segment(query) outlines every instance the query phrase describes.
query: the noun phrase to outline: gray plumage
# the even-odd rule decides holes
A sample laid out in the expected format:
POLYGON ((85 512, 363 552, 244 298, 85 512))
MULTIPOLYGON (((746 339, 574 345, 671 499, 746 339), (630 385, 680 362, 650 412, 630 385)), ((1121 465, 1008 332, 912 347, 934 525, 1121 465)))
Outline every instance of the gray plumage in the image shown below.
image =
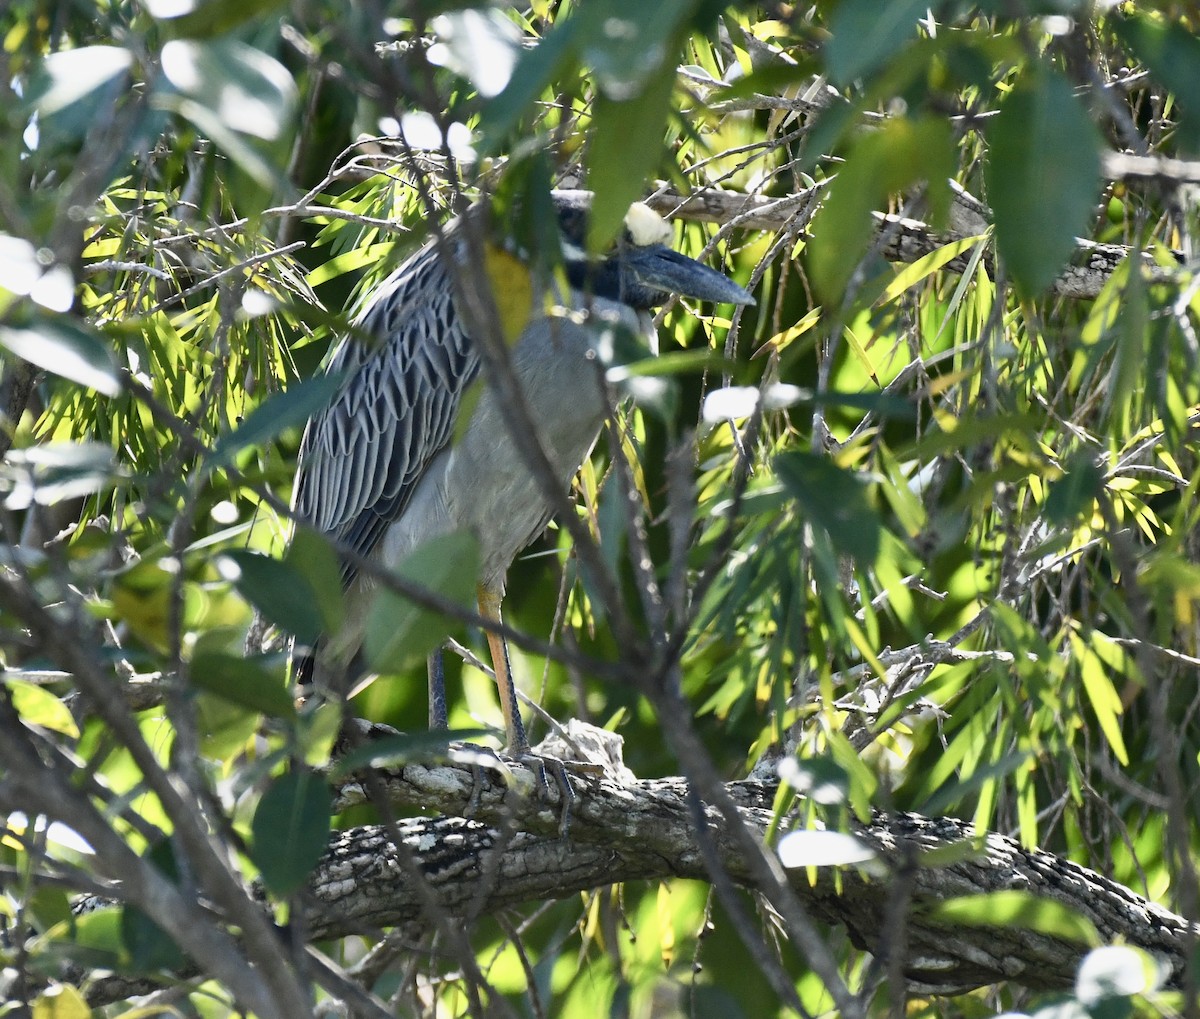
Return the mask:
MULTIPOLYGON (((510 562, 546 527, 553 511, 514 440, 500 399, 480 377, 481 361, 455 302, 452 273, 481 271, 467 263, 465 240, 451 223, 444 238, 457 264, 447 265, 434 241, 411 256, 380 286, 330 360, 328 370, 347 377, 333 402, 311 420, 302 439, 293 503, 297 516, 362 557, 391 569, 428 539, 457 530, 472 531, 480 544, 480 611, 496 620, 510 562), (479 378, 482 388, 465 429, 458 424, 466 393, 479 378)), ((751 296, 722 275, 667 248, 669 227, 642 205, 631 210, 624 239, 609 258, 588 261, 581 248, 587 213, 578 193, 559 193, 556 202, 570 292, 552 294, 565 313, 535 316, 511 350, 512 367, 544 450, 564 491, 597 438, 608 405, 592 348, 602 328, 628 328, 649 339, 654 327, 647 311, 674 293, 743 304, 753 303, 751 296)), ((318 656, 332 672, 326 679, 335 685, 361 643, 367 583, 351 561, 344 561, 342 577, 350 602, 347 627, 318 656)), ((502 640, 489 633, 505 715, 511 747, 527 750, 502 640)), ((546 306, 535 275, 534 309, 546 306)))

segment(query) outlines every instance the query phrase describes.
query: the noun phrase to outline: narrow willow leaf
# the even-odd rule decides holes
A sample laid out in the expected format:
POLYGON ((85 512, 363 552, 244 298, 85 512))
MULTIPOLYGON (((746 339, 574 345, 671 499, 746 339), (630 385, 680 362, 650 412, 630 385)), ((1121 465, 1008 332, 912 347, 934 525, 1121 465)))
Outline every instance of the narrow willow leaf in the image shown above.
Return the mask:
POLYGON ((930 917, 944 923, 981 927, 986 926, 1007 927, 1033 931, 1063 940, 1093 945, 1100 944, 1100 937, 1094 925, 1089 920, 1060 903, 1018 890, 1005 890, 949 899, 933 907, 930 912, 930 917))

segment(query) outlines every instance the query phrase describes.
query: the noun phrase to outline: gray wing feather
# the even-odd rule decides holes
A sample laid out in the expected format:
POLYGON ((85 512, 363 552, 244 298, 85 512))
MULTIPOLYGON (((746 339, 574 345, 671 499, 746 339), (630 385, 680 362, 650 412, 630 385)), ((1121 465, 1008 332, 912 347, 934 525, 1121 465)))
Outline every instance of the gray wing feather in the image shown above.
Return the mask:
MULTIPOLYGON (((453 304, 451 278, 432 244, 416 253, 382 284, 377 294, 356 320, 357 332, 375 339, 375 344, 347 336, 327 366, 329 371, 348 375, 334 401, 310 421, 302 439, 293 498, 293 511, 318 530, 350 546, 359 556, 371 556, 390 524, 399 518, 433 458, 450 442, 464 391, 479 373, 479 360, 453 304)), ((342 579, 348 584, 357 572, 347 564, 342 579)))

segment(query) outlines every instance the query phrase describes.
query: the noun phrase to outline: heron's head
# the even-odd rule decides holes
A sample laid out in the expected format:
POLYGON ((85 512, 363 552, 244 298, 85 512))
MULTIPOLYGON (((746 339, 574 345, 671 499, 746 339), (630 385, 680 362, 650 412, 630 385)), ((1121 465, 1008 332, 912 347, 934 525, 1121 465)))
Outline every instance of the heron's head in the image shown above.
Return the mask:
POLYGON ((746 290, 719 272, 674 250, 671 246, 673 235, 671 228, 661 216, 640 202, 632 205, 625 218, 622 234, 610 251, 600 256, 588 256, 585 245, 591 193, 582 191, 557 191, 552 194, 562 235, 564 266, 572 286, 584 293, 621 302, 638 310, 646 310, 664 304, 673 294, 722 304, 753 305, 756 301, 746 290))

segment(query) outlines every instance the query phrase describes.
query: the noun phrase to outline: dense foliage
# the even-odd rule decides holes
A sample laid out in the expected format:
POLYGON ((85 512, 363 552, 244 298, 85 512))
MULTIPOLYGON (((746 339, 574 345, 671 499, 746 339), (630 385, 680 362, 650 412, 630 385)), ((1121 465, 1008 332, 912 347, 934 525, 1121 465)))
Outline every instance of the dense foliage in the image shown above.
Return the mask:
MULTIPOLYGON (((303 423, 333 392, 318 367, 364 295, 454 213, 486 194, 517 247, 553 261, 540 213, 551 185, 593 189, 592 246, 610 244, 631 201, 644 198, 675 222, 677 246, 752 288, 756 307, 669 306, 656 353, 618 345, 607 365, 615 416, 572 489, 577 523, 560 521, 512 570, 506 610, 519 682, 555 718, 583 717, 624 735, 626 764, 639 776, 744 777, 770 746, 792 759, 781 827, 844 829, 876 808, 961 817, 1084 864, 1192 919, 1200 919, 1196 867, 1200 779, 1196 426, 1200 379, 1192 233, 1200 165, 1200 41, 1187 5, 843 0, 806 6, 537 1, 524 8, 270 0, 9 1, 0 15, 0 395, 4 547, 0 576, 0 819, 0 1014, 73 1015, 126 1009, 107 974, 164 981, 157 1007, 193 1014, 295 1015, 331 998, 362 1014, 756 1015, 904 1006, 902 971, 874 965, 835 927, 820 930, 837 971, 817 963, 765 897, 732 908, 717 880, 608 888, 476 922, 461 945, 439 924, 327 941, 305 957, 304 882, 334 828, 388 819, 377 803, 333 815, 323 774, 342 715, 337 705, 294 705, 278 640, 243 651, 256 609, 285 632, 335 627, 341 615, 334 551, 306 533, 289 546, 288 498, 303 423)), ((415 733, 425 722, 424 654, 447 632, 482 654, 483 634, 419 596, 371 614, 381 678, 355 695, 347 711, 415 733)), ((471 660, 451 667, 452 727, 496 726, 495 686, 471 660)), ((981 1014, 1038 1002, 1016 984, 908 1003, 908 1014, 981 1014)), ((459 597, 458 546, 442 546, 411 563, 405 579, 459 597)), ((1131 998, 1146 1015, 1195 1009, 1186 992, 1131 998)), ((485 265, 501 316, 521 270, 485 265)), ((1115 1003, 1080 990, 1079 1009, 1115 1003)))

